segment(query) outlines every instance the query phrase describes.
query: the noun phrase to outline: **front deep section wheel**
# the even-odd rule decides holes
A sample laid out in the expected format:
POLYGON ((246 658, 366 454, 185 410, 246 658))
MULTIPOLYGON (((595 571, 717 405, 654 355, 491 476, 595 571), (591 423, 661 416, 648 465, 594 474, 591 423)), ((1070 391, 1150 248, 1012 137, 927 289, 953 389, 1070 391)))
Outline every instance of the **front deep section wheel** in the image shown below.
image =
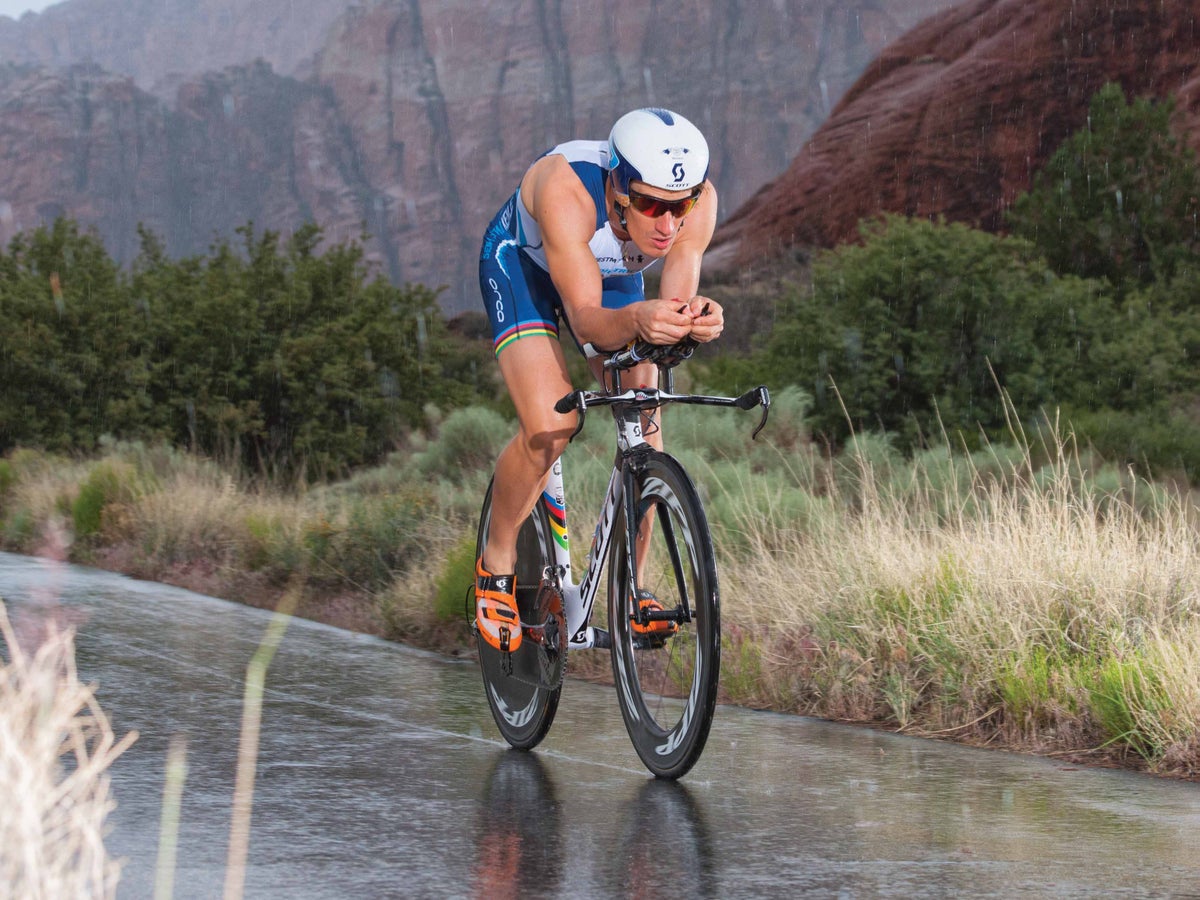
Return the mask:
POLYGON ((657 777, 680 778, 697 762, 707 739, 717 697, 720 662, 719 592, 710 532, 697 491, 681 465, 667 454, 653 450, 631 464, 633 472, 631 494, 623 504, 616 523, 609 569, 609 624, 612 635, 612 663, 619 701, 627 730, 642 761, 657 777), (634 535, 636 566, 630 559, 628 535, 634 535), (645 602, 650 594, 661 609, 645 602))
MULTIPOLYGON (((513 747, 526 750, 535 747, 546 735, 554 719, 561 692, 567 647, 565 621, 560 594, 554 589, 553 580, 544 578, 555 562, 551 521, 542 499, 520 528, 517 545, 516 597, 522 623, 536 626, 532 631, 527 629, 518 650, 502 654, 476 633, 479 660, 489 706, 502 736, 513 747)), ((490 521, 493 486, 489 485, 481 513, 477 542, 476 559, 482 554, 490 521)))

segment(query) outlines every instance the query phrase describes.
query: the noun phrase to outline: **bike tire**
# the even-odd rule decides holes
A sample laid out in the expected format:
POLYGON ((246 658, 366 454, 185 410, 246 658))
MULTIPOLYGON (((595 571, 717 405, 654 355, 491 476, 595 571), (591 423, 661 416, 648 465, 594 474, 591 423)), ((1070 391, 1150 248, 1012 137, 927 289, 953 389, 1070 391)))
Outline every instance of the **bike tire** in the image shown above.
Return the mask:
MULTIPOLYGON (((532 749, 544 738, 553 722, 561 693, 561 683, 556 689, 548 689, 529 684, 511 676, 511 670, 536 672, 536 651, 528 639, 511 655, 507 670, 503 655, 477 634, 478 656, 487 699, 495 722, 505 740, 514 748, 525 750, 532 749)), ((538 589, 547 566, 554 565, 553 536, 549 514, 540 500, 519 530, 517 545, 516 596, 522 622, 533 622, 538 589)), ((481 512, 477 541, 476 559, 482 554, 490 521, 493 485, 489 484, 481 512)))
POLYGON ((720 665, 719 587, 710 532, 699 495, 682 465, 666 453, 652 451, 633 465, 633 534, 637 534, 650 512, 654 512, 648 544, 641 549, 643 574, 636 587, 651 591, 666 611, 685 605, 691 612, 690 621, 678 623, 678 632, 662 641, 649 641, 634 631, 634 573, 629 561, 627 503, 622 503, 616 522, 609 569, 609 622, 612 638, 612 664, 619 702, 627 731, 642 762, 658 777, 676 779, 687 773, 700 757, 709 733, 717 697, 720 665))

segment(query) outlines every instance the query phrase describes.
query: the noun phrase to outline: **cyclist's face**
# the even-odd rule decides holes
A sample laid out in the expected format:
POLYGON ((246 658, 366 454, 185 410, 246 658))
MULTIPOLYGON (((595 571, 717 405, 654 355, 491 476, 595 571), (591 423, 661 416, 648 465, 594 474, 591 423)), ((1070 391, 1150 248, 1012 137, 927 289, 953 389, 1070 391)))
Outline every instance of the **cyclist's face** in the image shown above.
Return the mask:
POLYGON ((630 184, 630 202, 628 206, 618 200, 624 208, 626 217, 626 230, 638 248, 649 256, 658 258, 666 255, 673 245, 687 215, 691 210, 698 195, 698 191, 668 191, 635 181, 630 184))

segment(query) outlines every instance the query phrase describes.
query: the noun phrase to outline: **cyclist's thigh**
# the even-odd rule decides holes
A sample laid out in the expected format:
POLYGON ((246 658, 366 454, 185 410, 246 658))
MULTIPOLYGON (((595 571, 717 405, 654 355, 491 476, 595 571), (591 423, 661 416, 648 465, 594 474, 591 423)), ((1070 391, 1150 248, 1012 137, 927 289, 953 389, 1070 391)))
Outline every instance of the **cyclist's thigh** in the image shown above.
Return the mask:
POLYGON ((558 336, 558 295, 549 276, 521 254, 515 243, 501 241, 497 235, 492 251, 483 253, 480 262, 481 290, 492 327, 494 347, 502 376, 513 400, 522 429, 529 436, 558 433, 573 428, 574 414, 562 416, 553 411, 554 402, 572 390, 558 336))
POLYGON ((632 274, 606 277, 602 283, 602 307, 609 309, 619 309, 645 299, 644 281, 641 272, 632 274))
POLYGON ((554 411, 554 404, 572 390, 561 345, 557 339, 545 336, 530 336, 508 344, 498 358, 499 367, 515 407, 521 428, 530 440, 565 440, 574 429, 576 413, 572 412, 564 416, 554 411))

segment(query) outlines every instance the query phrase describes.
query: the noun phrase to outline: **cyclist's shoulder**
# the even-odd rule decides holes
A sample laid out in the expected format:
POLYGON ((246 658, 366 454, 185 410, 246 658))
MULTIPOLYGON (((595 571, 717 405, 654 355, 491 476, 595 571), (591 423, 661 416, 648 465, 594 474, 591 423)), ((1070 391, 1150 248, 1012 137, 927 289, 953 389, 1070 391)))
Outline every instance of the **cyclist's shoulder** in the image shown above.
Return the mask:
POLYGON ((551 153, 540 158, 529 168, 520 186, 520 193, 526 208, 535 218, 540 220, 539 210, 553 209, 557 215, 565 210, 576 210, 583 221, 591 222, 594 218, 598 195, 603 206, 603 178, 591 178, 586 168, 581 171, 578 161, 572 162, 567 156, 551 153))
POLYGON ((561 158, 573 166, 594 166, 606 171, 608 167, 609 155, 609 147, 607 141, 579 140, 574 140, 559 144, 547 152, 546 156, 553 156, 561 158))
POLYGON ((567 178, 572 177, 588 185, 595 181, 601 182, 608 169, 609 152, 607 143, 602 141, 573 140, 559 144, 547 151, 530 166, 529 173, 554 173, 559 177, 567 178))

